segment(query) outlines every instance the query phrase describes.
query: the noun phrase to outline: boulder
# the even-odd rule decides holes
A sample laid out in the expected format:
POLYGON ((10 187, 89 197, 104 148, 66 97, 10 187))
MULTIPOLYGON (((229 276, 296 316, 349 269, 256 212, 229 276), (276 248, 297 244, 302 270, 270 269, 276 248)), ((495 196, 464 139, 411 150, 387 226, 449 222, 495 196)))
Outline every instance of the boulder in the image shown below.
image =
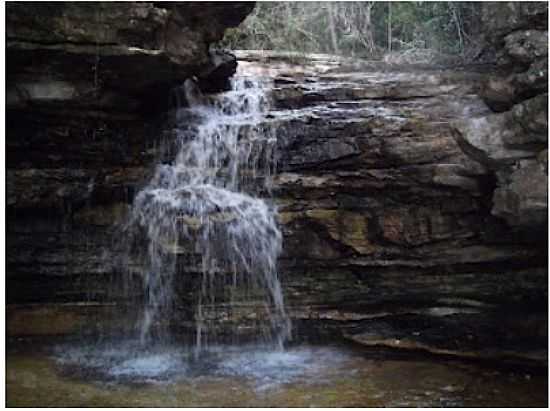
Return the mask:
POLYGON ((461 120, 453 123, 456 139, 466 153, 479 162, 495 170, 505 165, 512 164, 518 160, 526 158, 530 158, 534 156, 534 151, 524 145, 531 139, 530 135, 526 135, 524 130, 516 120, 511 112, 507 112, 500 114, 493 114, 488 116, 461 120))
POLYGON ((548 94, 544 93, 514 106, 511 111, 515 121, 520 124, 524 131, 524 135, 518 140, 508 142, 514 145, 537 143, 546 144, 548 140, 548 94))
POLYGON ((497 186, 493 194, 493 203, 492 214, 503 219, 512 227, 526 228, 546 225, 547 218, 547 187, 548 183, 545 158, 547 154, 548 128, 548 94, 541 94, 514 106, 510 111, 477 118, 462 120, 454 123, 455 137, 466 153, 495 172, 497 177, 497 186))
POLYGON ((457 140, 465 151, 478 161, 495 169, 502 165, 510 164, 520 159, 531 158, 546 145, 548 137, 548 94, 542 94, 514 106, 510 111, 469 119, 464 119, 454 122, 453 126, 457 140))
POLYGON ((505 44, 505 49, 508 55, 519 62, 528 63, 548 55, 548 32, 541 30, 525 30, 511 33, 504 38, 505 44))

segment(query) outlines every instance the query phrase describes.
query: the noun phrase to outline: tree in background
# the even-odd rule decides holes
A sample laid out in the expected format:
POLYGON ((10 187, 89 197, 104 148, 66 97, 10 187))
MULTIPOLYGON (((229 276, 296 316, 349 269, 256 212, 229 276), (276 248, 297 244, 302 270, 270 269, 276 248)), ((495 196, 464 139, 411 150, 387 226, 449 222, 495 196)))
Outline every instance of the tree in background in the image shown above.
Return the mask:
POLYGON ((254 11, 238 28, 228 30, 221 45, 235 49, 258 49, 330 53, 345 56, 354 56, 372 59, 379 59, 389 52, 400 53, 419 51, 429 51, 435 54, 457 55, 467 58, 474 54, 479 41, 480 15, 481 4, 477 2, 366 2, 258 2, 254 11))

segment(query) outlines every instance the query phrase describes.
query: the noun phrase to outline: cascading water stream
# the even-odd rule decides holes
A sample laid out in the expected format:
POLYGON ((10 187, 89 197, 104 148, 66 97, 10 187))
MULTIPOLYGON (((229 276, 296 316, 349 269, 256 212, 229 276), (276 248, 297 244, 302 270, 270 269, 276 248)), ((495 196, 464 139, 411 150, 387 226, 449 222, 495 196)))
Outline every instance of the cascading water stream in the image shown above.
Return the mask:
POLYGON ((203 96, 191 79, 180 88, 190 106, 176 110, 170 135, 175 137, 168 146, 172 160, 158 164, 150 181, 135 197, 130 216, 121 234, 126 240, 120 262, 127 271, 123 284, 113 284, 113 294, 120 297, 121 289, 131 309, 121 329, 101 335, 92 343, 85 338, 76 346, 69 344, 56 347, 56 358, 65 368, 82 370, 83 375, 120 381, 142 382, 177 379, 204 373, 224 375, 263 375, 259 380, 278 380, 277 376, 295 372, 300 358, 281 350, 291 334, 291 324, 285 308, 277 270, 277 258, 282 248, 282 236, 276 224, 276 208, 261 196, 269 197, 271 176, 276 168, 275 131, 267 116, 269 101, 265 94, 271 82, 256 78, 236 77, 232 82, 232 90, 213 96, 203 96), (195 323, 194 341, 190 344, 181 329, 189 331, 189 318, 195 323), (136 326, 125 332, 137 314, 136 326), (170 327, 175 324, 180 330, 177 335, 170 327))
POLYGON ((191 107, 177 110, 176 131, 179 149, 172 163, 158 165, 153 178, 136 196, 127 230, 130 235, 131 253, 142 256, 142 277, 145 298, 140 327, 140 341, 142 346, 164 340, 170 334, 160 325, 170 318, 175 302, 174 283, 189 273, 178 264, 178 255, 190 255, 196 257, 202 278, 196 304, 196 352, 200 353, 207 345, 212 324, 210 312, 221 302, 217 300, 220 295, 227 297, 223 304, 234 314, 247 304, 255 307, 252 322, 263 342, 281 348, 290 334, 290 322, 285 310, 277 269, 277 258, 282 248, 282 237, 275 220, 277 209, 262 199, 254 196, 263 191, 269 191, 270 177, 276 164, 274 150, 276 141, 274 130, 266 124, 267 99, 265 93, 265 83, 260 80, 240 77, 232 80, 232 90, 213 97, 203 97, 190 79, 182 88, 191 107), (189 128, 188 116, 199 118, 198 126, 189 128))

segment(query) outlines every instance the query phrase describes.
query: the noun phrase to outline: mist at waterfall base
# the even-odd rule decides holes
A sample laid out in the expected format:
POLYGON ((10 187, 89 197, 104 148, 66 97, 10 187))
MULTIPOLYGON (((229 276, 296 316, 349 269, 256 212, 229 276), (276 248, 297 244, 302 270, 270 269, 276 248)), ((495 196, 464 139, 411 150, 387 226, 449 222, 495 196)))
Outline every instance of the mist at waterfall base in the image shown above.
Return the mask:
MULTIPOLYGON (((204 373, 246 376, 263 383, 283 382, 317 366, 311 351, 306 349, 284 350, 284 344, 291 336, 291 323, 286 312, 277 270, 277 258, 282 248, 282 236, 275 221, 276 210, 269 200, 258 197, 269 195, 270 179, 276 168, 275 133, 265 120, 269 106, 266 91, 270 81, 249 77, 235 77, 230 91, 214 96, 204 97, 190 79, 174 93, 174 100, 179 103, 183 95, 190 106, 176 109, 172 133, 175 137, 176 155, 172 161, 158 164, 152 179, 135 197, 130 217, 120 236, 126 239, 127 249, 123 259, 126 272, 122 288, 128 292, 129 299, 138 287, 140 298, 134 301, 138 319, 131 332, 123 336, 102 335, 100 340, 75 346, 63 345, 56 348, 56 358, 60 364, 88 377, 126 382, 163 381, 204 373), (185 277, 199 274, 200 283, 192 309, 196 328, 191 343, 183 343, 172 335, 169 324, 178 301, 174 286, 185 277), (253 336, 244 344, 225 344, 218 336, 216 311, 221 305, 229 317, 245 309, 254 309, 223 332, 235 340, 243 327, 253 336)), ((325 360, 338 357, 327 353, 325 360)))

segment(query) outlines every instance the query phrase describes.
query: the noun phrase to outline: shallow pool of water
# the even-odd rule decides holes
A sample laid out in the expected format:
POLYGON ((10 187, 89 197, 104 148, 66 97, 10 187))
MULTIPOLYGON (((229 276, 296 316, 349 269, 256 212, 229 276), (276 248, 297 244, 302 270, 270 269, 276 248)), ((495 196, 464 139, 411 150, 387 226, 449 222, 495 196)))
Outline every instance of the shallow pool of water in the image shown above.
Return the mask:
POLYGON ((547 406, 547 375, 543 372, 497 369, 456 361, 446 362, 432 358, 373 356, 372 352, 339 346, 320 346, 304 345, 290 348, 283 352, 264 350, 254 346, 234 347, 216 346, 197 358, 194 352, 175 346, 141 350, 128 343, 98 347, 79 344, 63 344, 39 346, 10 342, 7 357, 7 406, 108 407, 371 407, 391 406, 396 407, 419 406, 516 407, 547 406))

